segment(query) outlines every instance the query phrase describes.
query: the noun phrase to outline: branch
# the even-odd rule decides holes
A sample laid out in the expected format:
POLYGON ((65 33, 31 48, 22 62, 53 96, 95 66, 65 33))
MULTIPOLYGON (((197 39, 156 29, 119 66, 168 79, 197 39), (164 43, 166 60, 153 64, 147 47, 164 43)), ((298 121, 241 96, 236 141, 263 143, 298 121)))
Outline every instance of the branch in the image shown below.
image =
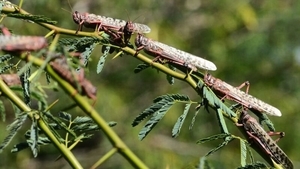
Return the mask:
MULTIPOLYGON (((68 161, 70 165, 74 168, 82 168, 82 167, 73 154, 65 145, 59 142, 48 127, 44 122, 44 121, 39 118, 38 121, 38 125, 43 131, 47 136, 61 152, 63 155, 68 161)), ((30 113, 32 110, 5 84, 1 77, 0 78, 0 89, 12 102, 16 104, 16 106, 24 112, 29 112, 28 115, 31 119, 35 118, 32 113, 30 113)))

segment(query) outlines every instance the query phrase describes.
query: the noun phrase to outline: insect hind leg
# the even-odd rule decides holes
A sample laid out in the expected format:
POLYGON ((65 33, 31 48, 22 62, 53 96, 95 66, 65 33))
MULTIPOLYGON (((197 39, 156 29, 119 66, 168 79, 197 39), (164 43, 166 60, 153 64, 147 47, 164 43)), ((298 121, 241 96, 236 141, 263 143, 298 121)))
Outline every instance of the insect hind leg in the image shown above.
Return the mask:
POLYGON ((250 82, 248 81, 245 82, 240 85, 241 86, 235 87, 239 90, 245 86, 247 87, 246 90, 245 94, 246 93, 247 95, 250 87, 250 82))

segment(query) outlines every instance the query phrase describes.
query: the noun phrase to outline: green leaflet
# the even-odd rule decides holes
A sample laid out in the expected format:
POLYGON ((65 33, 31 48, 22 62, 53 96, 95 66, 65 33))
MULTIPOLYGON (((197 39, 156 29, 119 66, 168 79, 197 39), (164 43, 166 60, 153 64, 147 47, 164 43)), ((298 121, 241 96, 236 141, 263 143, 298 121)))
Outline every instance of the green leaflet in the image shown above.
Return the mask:
POLYGON ((232 117, 236 117, 236 114, 230 109, 215 95, 208 87, 204 86, 203 89, 203 97, 208 100, 208 103, 213 107, 222 109, 227 116, 232 117))
MULTIPOLYGON (((49 121, 49 119, 56 123, 61 127, 72 135, 72 136, 77 137, 76 133, 72 130, 70 130, 68 126, 70 124, 66 124, 62 121, 59 119, 64 119, 60 117, 62 116, 59 116, 59 118, 55 117, 49 112, 43 112, 45 113, 41 114, 41 117, 46 118, 50 118, 46 120, 49 121)), ((54 128, 53 130, 54 134, 58 137, 56 138, 60 138, 60 135, 54 131, 56 130, 54 128)), ((52 127, 48 125, 51 129, 52 127)))
POLYGON ((0 100, 0 118, 1 118, 4 123, 6 119, 5 108, 4 104, 2 100, 0 100))
POLYGON ((111 48, 110 46, 104 46, 102 47, 106 49, 103 51, 103 54, 100 58, 97 65, 97 69, 96 71, 98 75, 102 70, 104 66, 105 62, 111 48))
POLYGON ((85 66, 86 67, 88 63, 90 57, 92 53, 92 52, 96 46, 96 44, 94 43, 92 44, 88 47, 85 48, 84 51, 79 51, 82 52, 81 55, 81 56, 84 60, 83 66, 85 66))
POLYGON ((27 114, 23 112, 24 113, 18 114, 18 115, 14 122, 8 126, 7 125, 7 130, 9 130, 10 131, 8 135, 0 145, 0 154, 3 150, 10 142, 17 133, 18 131, 22 126, 26 120, 27 118, 27 114))
POLYGON ((200 110, 201 105, 197 110, 196 108, 196 112, 195 112, 190 125, 189 128, 190 131, 193 127, 197 116, 200 110))
POLYGON ((159 104, 153 104, 148 108, 146 109, 140 114, 135 118, 132 124, 133 128, 134 127, 137 125, 143 120, 153 114, 161 108, 161 105, 159 104))
MULTIPOLYGON (((65 142, 71 143, 82 140, 89 139, 94 135, 89 132, 99 130, 100 130, 99 126, 95 123, 93 121, 90 117, 76 117, 73 122, 71 114, 64 112, 60 112, 58 117, 52 116, 49 112, 45 113, 40 112, 36 111, 36 116, 42 118, 38 120, 43 120, 47 126, 51 129, 52 132, 61 143, 67 143, 65 142), (62 131, 70 134, 68 137, 64 138, 61 135, 62 131), (55 123, 51 123, 52 120, 55 123), (75 125, 69 125, 73 123, 75 125), (77 136, 77 132, 78 134, 80 136, 77 136)), ((17 144, 12 148, 11 152, 15 153, 27 148, 31 148, 35 157, 38 151, 38 146, 48 145, 53 143, 46 137, 40 136, 42 133, 39 129, 37 125, 37 120, 32 118, 32 124, 30 129, 25 134, 26 141, 17 144)), ((107 124, 111 127, 116 125, 116 122, 110 122, 107 124)))
POLYGON ((274 126, 272 122, 265 113, 262 113, 256 110, 249 109, 259 118, 259 122, 261 126, 262 125, 263 127, 264 123, 268 128, 270 131, 276 131, 274 126))
POLYGON ((147 122, 139 133, 139 135, 138 135, 140 140, 143 140, 148 134, 155 126, 164 116, 171 107, 175 102, 173 101, 163 99, 159 102, 161 105, 160 109, 153 114, 153 115, 147 122))
POLYGON ((69 130, 70 129, 66 127, 66 124, 62 124, 64 123, 60 121, 59 118, 53 117, 51 117, 50 113, 45 112, 42 114, 40 114, 41 120, 43 120, 48 127, 52 132, 54 136, 55 136, 58 141, 63 144, 64 143, 64 139, 63 138, 55 128, 59 127, 59 129, 63 128, 64 129, 68 132, 71 133, 72 136, 76 135, 73 131, 69 130), (54 118, 54 123, 57 123, 57 126, 55 126, 51 124, 49 119, 53 120, 54 118))
POLYGON ((137 125, 143 120, 153 114, 157 111, 163 106, 164 102, 168 101, 172 102, 176 100, 179 101, 190 101, 189 97, 187 96, 182 95, 178 94, 172 94, 168 95, 163 95, 158 97, 153 100, 153 104, 149 107, 147 108, 140 114, 135 118, 132 124, 133 127, 137 125), (163 102, 161 101, 164 100, 163 102))
POLYGON ((50 81, 51 77, 50 74, 47 72, 45 72, 45 73, 47 84, 50 84, 52 82, 50 81))
POLYGON ((99 126, 93 123, 84 123, 80 124, 75 125, 77 126, 72 127, 72 130, 79 131, 95 131, 100 130, 99 126))
POLYGON ((218 100, 217 100, 215 95, 210 91, 208 87, 204 86, 203 89, 203 97, 208 100, 208 103, 214 107, 217 105, 219 105, 218 100))
POLYGON ((15 144, 11 150, 11 153, 16 153, 29 147, 28 143, 27 142, 25 143, 20 143, 16 145, 15 144))
POLYGON ((88 48, 95 44, 101 43, 101 40, 97 39, 99 38, 93 37, 82 37, 84 38, 79 38, 76 40, 77 39, 70 40, 73 41, 75 40, 75 42, 70 44, 72 45, 71 46, 75 48, 73 49, 79 52, 83 52, 87 50, 86 48, 88 48))
POLYGON ((14 59, 14 56, 10 54, 6 54, 1 56, 0 57, 0 63, 4 63, 5 65, 5 62, 11 60, 13 57, 14 59))
POLYGON ((91 54, 94 49, 98 43, 102 43, 103 40, 101 40, 95 37, 84 37, 82 38, 63 38, 59 39, 57 47, 58 46, 64 46, 68 47, 68 51, 75 51, 81 53, 81 57, 85 60, 84 61, 83 65, 86 66, 89 60, 91 54))
POLYGON ((177 137, 179 135, 181 128, 188 113, 191 105, 191 102, 190 104, 186 104, 183 114, 179 117, 178 117, 177 121, 174 126, 172 130, 172 137, 177 137))
POLYGON ((201 139, 196 142, 198 144, 202 144, 206 142, 215 140, 220 139, 225 139, 227 137, 232 136, 230 134, 226 133, 221 133, 223 134, 219 134, 211 136, 204 138, 201 139))
POLYGON ((2 66, 0 70, 0 74, 1 74, 13 68, 14 66, 14 64, 9 64, 2 66))
POLYGON ((31 72, 30 67, 28 67, 25 72, 20 75, 20 78, 22 86, 23 91, 24 101, 29 107, 31 102, 30 91, 30 83, 28 79, 30 76, 31 72))
POLYGON ((72 115, 70 113, 64 112, 59 112, 58 115, 61 120, 64 120, 68 122, 71 122, 72 119, 72 115))
POLYGON ((235 139, 239 139, 240 143, 240 156, 241 160, 240 158, 241 167, 238 168, 253 168, 251 167, 265 168, 266 165, 262 163, 258 163, 254 161, 254 159, 251 149, 250 144, 245 140, 241 138, 237 137, 235 137, 235 139), (249 155, 250 160, 250 164, 247 164, 247 155, 249 155))
POLYGON ((36 120, 34 116, 32 119, 32 122, 30 132, 30 139, 28 139, 32 142, 27 142, 30 147, 34 157, 37 157, 38 153, 38 131, 37 118, 36 120))
POLYGON ((8 18, 9 17, 20 18, 26 20, 32 21, 35 22, 39 22, 46 23, 54 25, 58 22, 56 21, 54 21, 47 17, 42 15, 30 15, 26 14, 14 13, 7 13, 8 18))
MULTIPOLYGON (((26 142, 22 142, 15 145, 13 147, 11 150, 12 153, 16 153, 20 151, 30 147, 30 144, 32 144, 32 140, 31 139, 27 139, 29 140, 26 140, 26 142)), ((47 137, 43 137, 39 136, 38 139, 38 143, 37 141, 38 146, 48 145, 52 143, 47 137)), ((26 132, 25 137, 28 138, 31 136, 27 136, 31 134, 26 134, 31 132, 29 130, 28 132, 26 132)))
POLYGON ((255 163, 253 154, 252 153, 250 145, 248 142, 245 142, 245 144, 247 147, 247 152, 248 152, 251 163, 255 163))
MULTIPOLYGON (((100 130, 99 126, 95 123, 94 122, 90 117, 83 116, 79 116, 75 118, 71 123, 75 125, 72 125, 71 129, 78 132, 79 130, 79 132, 96 131, 100 130)), ((111 127, 115 126, 117 123, 112 121, 107 124, 111 127)))
POLYGON ((153 104, 136 117, 132 124, 133 127, 137 125, 143 120, 147 117, 152 116, 146 123, 139 133, 139 138, 140 140, 144 139, 147 135, 155 126, 164 116, 167 112, 175 103, 180 102, 188 102, 187 106, 186 106, 183 114, 178 120, 173 129, 172 134, 174 136, 178 135, 178 134, 186 116, 190 107, 191 102, 188 96, 177 94, 170 94, 166 95, 163 95, 158 97, 153 100, 153 104))
MULTIPOLYGON (((168 83, 172 85, 176 82, 175 81, 174 77, 168 74, 166 75, 167 81, 170 82, 168 83)), ((168 64, 168 66, 171 70, 176 71, 176 67, 172 66, 174 65, 168 64)))
POLYGON ((153 100, 154 104, 155 103, 163 99, 168 99, 180 101, 190 101, 189 97, 185 95, 177 94, 166 94, 168 95, 163 95, 158 97, 153 100))
POLYGON ((61 46, 69 47, 67 49, 70 51, 76 50, 76 45, 74 45, 78 43, 78 41, 79 41, 84 38, 60 38, 58 41, 58 45, 57 45, 58 47, 61 46))
POLYGON ((217 116, 219 124, 221 128, 221 132, 224 133, 229 133, 226 125, 224 117, 222 113, 222 110, 221 109, 217 109, 217 116))
POLYGON ((219 134, 215 135, 205 138, 201 139, 197 141, 197 144, 201 144, 206 142, 215 140, 219 139, 223 139, 224 141, 216 147, 209 151, 205 156, 208 156, 212 154, 228 144, 228 143, 234 139, 231 135, 232 134, 222 133, 224 134, 219 134))
POLYGON ((262 125, 266 125, 270 131, 276 131, 274 125, 271 120, 270 120, 266 114, 262 113, 260 114, 263 116, 260 116, 259 121, 260 124, 262 125), (264 118, 261 118, 262 117, 264 118))
POLYGON ((157 103, 164 99, 169 99, 169 96, 167 95, 161 95, 163 96, 159 96, 153 100, 153 103, 157 103))
MULTIPOLYGON (((83 123, 80 123, 75 125, 70 128, 73 130, 79 132, 86 132, 95 131, 99 131, 101 128, 91 120, 91 121, 83 123)), ((114 122, 108 122, 108 125, 111 127, 115 126, 118 123, 114 122)))
POLYGON ((1 63, 0 68, 0 74, 1 74, 13 68, 14 66, 14 64, 10 63, 7 62, 13 58, 15 57, 9 54, 5 54, 5 55, 0 56, 0 65, 1 63))
POLYGON ((241 157, 241 165, 243 168, 246 164, 247 152, 247 148, 246 144, 244 140, 240 139, 240 147, 241 155, 240 153, 241 157))
POLYGON ((83 116, 79 116, 75 118, 72 122, 74 124, 86 123, 90 123, 93 122, 91 118, 89 117, 83 116))
POLYGON ((230 136, 229 136, 225 138, 223 142, 213 149, 208 152, 205 156, 208 156, 212 154, 220 149, 225 146, 232 140, 234 139, 230 136))
POLYGON ((172 85, 175 83, 175 80, 173 76, 170 76, 169 74, 165 76, 167 77, 166 78, 169 84, 172 85))
POLYGON ((150 65, 148 64, 143 63, 138 65, 137 66, 134 70, 134 73, 138 73, 150 67, 150 65))
POLYGON ((108 122, 108 125, 111 127, 113 127, 117 125, 117 122, 113 121, 109 121, 111 122, 108 122))

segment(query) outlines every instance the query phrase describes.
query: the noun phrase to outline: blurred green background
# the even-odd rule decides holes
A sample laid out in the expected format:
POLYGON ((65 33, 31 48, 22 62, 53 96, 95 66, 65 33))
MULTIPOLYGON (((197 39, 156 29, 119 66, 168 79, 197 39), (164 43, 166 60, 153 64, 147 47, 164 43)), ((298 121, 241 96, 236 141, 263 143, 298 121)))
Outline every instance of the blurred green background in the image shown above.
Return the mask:
MULTIPOLYGON (((283 131, 287 134, 278 144, 293 161, 295 168, 299 167, 300 115, 298 109, 300 94, 299 86, 300 78, 299 74, 300 54, 300 10, 300 1, 267 1, 255 0, 249 1, 243 0, 235 1, 223 0, 209 1, 191 0, 179 1, 139 0, 125 1, 83 0, 79 1, 69 0, 72 8, 81 12, 87 12, 147 24, 152 30, 148 37, 162 42, 212 61, 217 65, 218 70, 210 73, 234 86, 238 86, 246 80, 251 82, 250 94, 282 110, 282 117, 270 117, 278 131, 283 131)), ((212 142, 201 145, 194 144, 198 139, 220 133, 219 126, 212 110, 209 114, 203 109, 198 116, 193 130, 188 130, 189 123, 193 115, 192 110, 178 137, 174 139, 170 136, 172 128, 185 105, 178 105, 169 111, 165 117, 143 141, 139 141, 137 136, 142 125, 132 128, 131 123, 136 116, 151 104, 153 99, 161 95, 169 93, 177 93, 189 95, 194 101, 199 101, 199 97, 186 83, 176 80, 174 85, 169 85, 164 74, 153 69, 146 70, 138 74, 134 74, 133 69, 141 62, 130 56, 126 56, 112 60, 108 58, 103 71, 100 75, 96 75, 96 63, 102 54, 100 46, 93 52, 93 62, 90 62, 88 78, 97 86, 98 90, 96 108, 107 121, 115 121, 119 124, 114 127, 115 131, 136 154, 151 168, 187 168, 197 163, 200 157, 222 142, 212 142)), ((18 141, 25 141, 21 133, 16 138, 0 156, 0 166, 7 168, 70 168, 65 160, 54 161, 59 153, 53 146, 41 147, 39 155, 35 160, 29 150, 25 150, 17 154, 10 154, 10 148, 18 141)), ((73 22, 71 13, 66 12, 71 10, 67 0, 43 0, 33 1, 25 0, 22 8, 31 13, 44 15, 58 21, 57 26, 70 29, 77 29, 77 25, 73 22)), ((80 144, 73 152, 85 168, 90 166, 112 147, 100 131, 93 139, 80 144)), ((208 158, 214 168, 237 168, 240 163, 239 141, 235 140, 208 158)), ((32 35, 46 35, 48 31, 40 26, 12 18, 6 18, 2 23, 17 34, 32 35)), ((132 168, 130 164, 119 155, 115 155, 100 168, 132 168)), ((58 111, 70 98, 61 94, 51 92, 49 99, 49 103, 59 96, 62 101, 52 111, 58 111)), ((1 129, 0 136, 1 141, 6 135, 5 128, 14 118, 8 104, 7 111, 8 120, 0 125, 1 129)), ((229 131, 237 135, 241 135, 234 124, 228 121, 229 131)), ((73 114, 81 114, 79 107, 73 114)), ((256 160, 263 161, 260 157, 256 155, 256 160)))

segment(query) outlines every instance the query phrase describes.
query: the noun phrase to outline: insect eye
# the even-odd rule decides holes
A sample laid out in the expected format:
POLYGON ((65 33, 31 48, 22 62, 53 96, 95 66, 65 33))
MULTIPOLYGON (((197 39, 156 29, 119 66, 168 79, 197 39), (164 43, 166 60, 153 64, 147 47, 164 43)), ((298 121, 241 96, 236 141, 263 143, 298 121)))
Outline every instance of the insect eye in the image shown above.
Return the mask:
POLYGON ((80 20, 81 16, 81 14, 77 11, 75 11, 73 16, 77 19, 80 20))

